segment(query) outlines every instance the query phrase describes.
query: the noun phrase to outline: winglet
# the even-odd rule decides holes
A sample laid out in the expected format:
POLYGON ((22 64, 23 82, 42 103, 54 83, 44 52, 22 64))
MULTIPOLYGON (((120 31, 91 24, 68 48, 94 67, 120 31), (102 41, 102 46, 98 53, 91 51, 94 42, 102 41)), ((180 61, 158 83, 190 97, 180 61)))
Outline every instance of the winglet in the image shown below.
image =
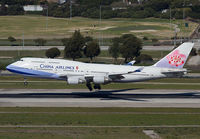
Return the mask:
POLYGON ((132 61, 131 61, 125 65, 130 66, 135 65, 133 64, 137 61, 134 60, 132 61))

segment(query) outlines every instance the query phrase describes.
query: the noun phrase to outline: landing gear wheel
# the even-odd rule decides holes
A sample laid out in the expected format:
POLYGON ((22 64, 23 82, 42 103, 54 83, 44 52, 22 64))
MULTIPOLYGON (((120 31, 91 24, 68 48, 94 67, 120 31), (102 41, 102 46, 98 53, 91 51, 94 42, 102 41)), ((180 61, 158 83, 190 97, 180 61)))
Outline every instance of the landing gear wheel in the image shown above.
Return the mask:
POLYGON ((91 85, 92 84, 88 83, 86 85, 89 90, 92 91, 93 90, 91 85))
POLYGON ((100 84, 94 84, 94 89, 102 90, 101 89, 101 88, 100 84))
POLYGON ((99 84, 98 89, 101 90, 101 86, 99 84))

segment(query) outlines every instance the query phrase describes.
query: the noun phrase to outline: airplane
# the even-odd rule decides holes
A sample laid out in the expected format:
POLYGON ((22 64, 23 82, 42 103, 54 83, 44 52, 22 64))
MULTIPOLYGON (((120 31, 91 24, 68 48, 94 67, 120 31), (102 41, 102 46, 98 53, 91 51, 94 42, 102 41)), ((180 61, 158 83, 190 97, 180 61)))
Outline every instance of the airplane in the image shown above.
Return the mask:
POLYGON ((183 68, 194 45, 195 43, 187 42, 182 44, 166 56, 159 61, 153 65, 149 66, 130 66, 124 65, 102 64, 98 64, 86 63, 75 61, 60 59, 36 58, 22 58, 18 61, 11 64, 6 67, 8 71, 19 74, 23 76, 55 79, 67 81, 68 84, 80 84, 85 83, 88 89, 92 92, 93 88, 96 90, 100 90, 102 84, 107 84, 113 82, 123 83, 143 81, 155 79, 171 77, 180 77, 187 73, 187 69, 183 68))

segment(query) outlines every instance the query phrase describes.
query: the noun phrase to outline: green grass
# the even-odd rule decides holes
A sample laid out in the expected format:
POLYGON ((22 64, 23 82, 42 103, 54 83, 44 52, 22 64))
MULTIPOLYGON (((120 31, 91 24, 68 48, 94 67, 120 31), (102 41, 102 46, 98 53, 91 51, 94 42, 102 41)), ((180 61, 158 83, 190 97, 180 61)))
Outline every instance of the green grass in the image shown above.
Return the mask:
MULTIPOLYGON (((151 18, 149 19, 105 19, 101 21, 101 26, 98 19, 92 19, 76 17, 71 20, 64 18, 58 18, 48 17, 48 29, 46 29, 46 17, 42 16, 37 16, 31 15, 33 16, 1 16, 0 19, 0 38, 6 39, 10 36, 13 36, 19 39, 21 39, 24 31, 25 39, 33 39, 41 37, 44 38, 58 39, 59 38, 70 37, 74 31, 80 29, 81 33, 82 33, 86 36, 92 36, 98 38, 103 35, 104 38, 112 38, 121 35, 125 33, 131 33, 136 35, 140 37, 146 36, 150 38, 154 38, 163 39, 170 38, 173 34, 173 30, 170 30, 169 20, 151 18), (147 32, 144 30, 152 30, 152 29, 156 31, 152 32, 147 32), (129 32, 132 31, 137 31, 141 29, 141 32, 129 32)), ((172 22, 179 25, 178 26, 183 29, 184 33, 187 37, 186 33, 191 33, 198 25, 194 23, 190 23, 190 28, 186 29, 182 28, 183 20, 176 20, 172 22)))
POLYGON ((79 139, 77 138, 86 139, 117 139, 115 138, 119 139, 123 138, 124 139, 129 139, 133 137, 137 139, 149 139, 149 137, 148 137, 142 133, 142 129, 122 128, 103 128, 105 129, 99 128, 4 128, 1 130, 0 138, 9 139, 75 139, 73 138, 79 139))
POLYGON ((141 54, 145 54, 149 55, 153 58, 157 58, 158 59, 162 58, 168 54, 169 54, 170 51, 149 51, 143 50, 142 49, 141 54))
POLYGON ((160 135, 163 139, 199 139, 200 135, 200 131, 199 133, 200 128, 161 128, 157 129, 154 129, 154 131, 160 135))
POLYGON ((146 113, 144 112, 150 113, 152 112, 156 114, 157 113, 178 113, 195 113, 200 113, 200 109, 198 108, 135 108, 127 107, 123 108, 113 107, 101 107, 95 108, 91 107, 0 107, 0 112, 28 112, 32 113, 43 112, 62 112, 60 113, 69 112, 75 112, 82 113, 80 112, 96 113, 108 113, 119 112, 122 114, 127 112, 140 113, 146 113))
MULTIPOLYGON (((23 42, 21 37, 20 39, 18 39, 14 42, 10 42, 9 40, 5 39, 0 39, 0 46, 23 46, 23 42)), ((63 44, 60 39, 47 39, 45 45, 48 46, 62 46, 63 44)), ((24 45, 27 46, 37 46, 37 45, 33 39, 25 39, 24 41, 24 45)))
POLYGON ((200 109, 191 108, 193 109, 185 108, 0 108, 0 112, 9 112, 7 113, 1 113, 0 118, 0 125, 72 125, 103 126, 135 126, 150 125, 148 126, 155 125, 200 125, 200 117, 197 113, 200 109), (20 112, 18 113, 11 113, 13 112, 20 112), (24 112, 30 112, 28 113, 22 113, 24 112), (146 112, 150 112, 147 114, 146 112), (152 112, 156 112, 152 114, 152 112), (123 113, 128 112, 130 113, 123 113), (141 113, 134 113, 139 112, 141 113))
MULTIPOLYGON (((151 139, 143 133, 143 130, 147 128, 0 128, 1 134, 0 133, 0 138, 9 139, 59 139, 72 139, 76 138, 87 139, 103 139, 122 139, 120 138, 127 139, 133 138, 136 139, 151 139)), ((199 139, 200 134, 199 129, 200 131, 200 128, 152 128, 149 130, 153 130, 157 133, 164 139, 199 139)))
MULTIPOLYGON (((15 82, 9 81, 11 82, 0 82, 0 89, 12 89, 10 88, 17 89, 87 89, 85 85, 84 84, 78 85, 67 85, 67 83, 65 82, 29 82, 29 84, 28 86, 24 86, 23 82, 15 82)), ((125 83, 122 84, 118 83, 110 83, 112 84, 104 85, 103 84, 102 89, 184 89, 199 90, 200 88, 200 86, 197 84, 191 85, 193 84, 187 84, 183 85, 179 84, 143 84, 125 83)))
MULTIPOLYGON (((0 107, 0 112, 9 112, 7 113, 1 113, 0 118, 0 125, 54 125, 77 126, 121 126, 136 126, 149 125, 147 126, 156 125, 200 125, 200 117, 199 115, 200 109, 196 108, 67 108, 61 107, 57 108, 51 107, 45 108, 27 107, 21 108, 0 107), (11 112, 18 112, 17 114, 11 112), (155 114, 151 114, 152 111, 155 114)), ((23 139, 28 138, 47 139, 68 138, 99 139, 104 138, 108 139, 113 138, 125 138, 148 139, 149 137, 144 134, 142 130, 154 130, 160 136, 165 139, 184 139, 188 138, 193 139, 198 139, 200 135, 199 128, 180 127, 180 128, 137 128, 124 127, 116 128, 95 128, 65 127, 61 128, 49 127, 37 128, 30 127, 26 128, 20 127, 13 128, 4 127, 0 127, 0 138, 13 139, 23 139)))
POLYGON ((102 113, 50 113, 52 114, 46 113, 17 113, 19 114, 11 113, 13 114, 8 113, 4 113, 0 115, 1 120, 0 121, 0 125, 59 125, 84 126, 129 126, 156 125, 200 125, 200 118, 199 114, 124 114, 102 113))
MULTIPOLYGON (((160 79, 147 81, 147 83, 149 82, 153 82, 168 83, 200 83, 200 79, 198 78, 163 78, 165 79, 160 79)), ((24 77, 23 79, 23 76, 17 75, 19 76, 0 76, 0 83, 2 80, 7 81, 5 80, 10 81, 14 80, 17 81, 23 81, 24 77)), ((39 81, 43 82, 44 81, 56 81, 58 80, 48 79, 34 78, 28 77, 28 81, 39 81)), ((57 81, 60 82, 64 82, 62 81, 57 81)))
POLYGON ((137 30, 135 31, 140 30, 150 30, 148 29, 157 30, 165 30, 169 28, 160 26, 146 25, 136 25, 134 26, 127 26, 115 27, 107 30, 104 32, 118 32, 120 34, 127 32, 129 32, 131 30, 137 30))

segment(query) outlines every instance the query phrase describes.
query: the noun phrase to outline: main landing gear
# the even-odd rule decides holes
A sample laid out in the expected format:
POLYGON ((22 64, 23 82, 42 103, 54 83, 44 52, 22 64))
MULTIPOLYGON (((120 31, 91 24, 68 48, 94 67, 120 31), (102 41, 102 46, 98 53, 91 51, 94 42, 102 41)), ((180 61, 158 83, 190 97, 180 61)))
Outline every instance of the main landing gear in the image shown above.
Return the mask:
POLYGON ((92 91, 93 90, 91 84, 92 83, 87 83, 86 85, 89 90, 92 91))
POLYGON ((94 84, 94 89, 102 90, 101 89, 101 88, 100 84, 94 84))
MULTIPOLYGON (((101 90, 101 88, 100 84, 94 84, 94 89, 97 90, 101 90)), ((91 83, 87 83, 86 85, 89 90, 92 91, 93 89, 91 83)))

